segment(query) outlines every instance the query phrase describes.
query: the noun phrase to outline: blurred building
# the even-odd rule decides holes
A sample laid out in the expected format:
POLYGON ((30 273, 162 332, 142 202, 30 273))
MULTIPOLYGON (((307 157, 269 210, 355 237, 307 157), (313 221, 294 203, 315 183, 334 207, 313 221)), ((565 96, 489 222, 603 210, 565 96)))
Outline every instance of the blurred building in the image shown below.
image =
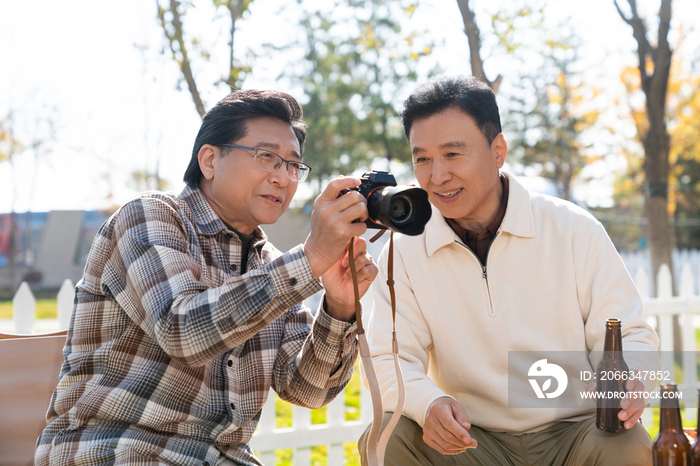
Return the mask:
POLYGON ((0 214, 0 289, 7 294, 15 291, 22 281, 26 281, 34 291, 57 290, 66 278, 76 283, 81 277, 91 242, 100 226, 108 216, 106 212, 88 211, 52 211, 50 212, 32 212, 9 214, 0 214), (13 229, 15 238, 13 249, 12 244, 13 229))
MULTIPOLYGON (((0 214, 0 296, 11 298, 21 282, 26 281, 34 292, 53 292, 59 289, 65 279, 71 279, 75 284, 80 280, 92 242, 98 230, 111 213, 96 211, 52 211, 8 214, 0 214), (14 224, 14 253, 13 251, 11 237, 14 224)), ((275 225, 264 225, 263 229, 275 246, 284 251, 304 242, 310 230, 309 216, 301 212, 289 210, 275 225)))

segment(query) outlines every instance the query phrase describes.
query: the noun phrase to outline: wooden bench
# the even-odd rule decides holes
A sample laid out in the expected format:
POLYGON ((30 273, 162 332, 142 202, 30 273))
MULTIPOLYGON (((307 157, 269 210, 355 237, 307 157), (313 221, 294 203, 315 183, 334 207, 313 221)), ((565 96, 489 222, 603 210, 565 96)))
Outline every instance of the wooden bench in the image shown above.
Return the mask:
POLYGON ((41 335, 24 335, 0 333, 0 463, 4 466, 22 466, 33 465, 36 440, 46 425, 46 414, 52 394, 58 383, 58 377, 64 360, 62 352, 65 345, 67 331, 41 335))

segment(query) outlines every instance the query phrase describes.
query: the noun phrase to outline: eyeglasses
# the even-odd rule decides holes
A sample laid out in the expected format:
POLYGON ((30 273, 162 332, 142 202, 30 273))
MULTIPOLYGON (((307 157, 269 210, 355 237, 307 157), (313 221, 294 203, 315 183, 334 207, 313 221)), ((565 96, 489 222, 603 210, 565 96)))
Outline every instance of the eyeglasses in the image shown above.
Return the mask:
POLYGON ((268 150, 234 144, 218 144, 222 146, 238 148, 254 152, 254 164, 258 167, 268 172, 274 172, 280 167, 282 163, 286 163, 287 175, 292 181, 302 182, 307 178, 311 170, 310 166, 300 162, 286 160, 277 154, 268 150))

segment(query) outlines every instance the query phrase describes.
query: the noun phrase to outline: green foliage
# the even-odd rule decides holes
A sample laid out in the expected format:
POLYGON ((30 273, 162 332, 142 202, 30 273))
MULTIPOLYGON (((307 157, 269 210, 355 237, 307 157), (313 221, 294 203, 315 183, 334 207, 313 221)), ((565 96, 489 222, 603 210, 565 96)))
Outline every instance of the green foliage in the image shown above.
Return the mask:
POLYGON ((508 9, 502 9, 496 12, 491 15, 491 29, 497 38, 499 44, 506 52, 511 53, 521 50, 524 45, 521 37, 519 37, 519 32, 532 29, 539 29, 543 27, 544 11, 544 3, 528 1, 527 3, 509 5, 508 9))
MULTIPOLYGON (((160 25, 165 37, 170 56, 174 62, 178 64, 182 74, 181 78, 185 83, 199 114, 202 118, 207 110, 207 106, 202 96, 212 89, 204 87, 199 73, 195 71, 200 69, 212 60, 212 54, 205 48, 202 40, 191 32, 186 23, 186 16, 195 6, 192 1, 172 0, 168 2, 162 0, 156 0, 158 8, 157 15, 160 25)), ((214 85, 226 85, 229 89, 240 88, 251 67, 234 54, 234 42, 237 29, 237 23, 249 9, 252 0, 211 0, 216 10, 223 9, 228 17, 229 41, 228 69, 214 85)), ((161 53, 167 54, 165 47, 161 53)))
POLYGON ((512 158, 517 164, 534 169, 536 174, 554 182, 560 198, 572 200, 571 187, 573 180, 579 177, 583 167, 603 158, 592 153, 590 143, 584 142, 586 134, 594 129, 599 132, 605 130, 597 127, 600 111, 591 105, 598 92, 584 84, 581 73, 573 71, 577 62, 577 42, 573 29, 563 26, 555 36, 544 35, 539 44, 541 65, 531 74, 522 75, 518 80, 520 91, 510 102, 511 110, 504 119, 504 123, 513 137, 510 142, 512 158))
POLYGON ((317 193, 325 181, 339 174, 349 174, 359 167, 368 167, 374 159, 381 158, 406 162, 410 160, 410 153, 396 108, 400 105, 402 89, 416 81, 416 68, 419 57, 430 54, 432 47, 416 32, 402 33, 400 20, 410 15, 415 8, 415 3, 382 1, 360 1, 354 0, 337 7, 346 14, 306 10, 301 21, 306 41, 306 52, 303 63, 286 71, 285 75, 303 88, 305 96, 303 107, 309 130, 304 158, 313 168, 311 175, 316 181, 317 193))

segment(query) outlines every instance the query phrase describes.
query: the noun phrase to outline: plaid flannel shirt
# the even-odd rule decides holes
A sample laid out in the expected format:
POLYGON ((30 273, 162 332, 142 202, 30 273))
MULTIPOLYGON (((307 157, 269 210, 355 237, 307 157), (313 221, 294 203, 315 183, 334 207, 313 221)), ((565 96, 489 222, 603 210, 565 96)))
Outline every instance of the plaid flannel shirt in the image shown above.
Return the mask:
POLYGON ((315 319, 300 303, 323 287, 313 276, 301 245, 283 254, 271 245, 260 228, 255 230, 246 274, 240 276, 241 242, 215 214, 199 189, 186 188, 179 196, 149 192, 125 204, 101 228, 93 243, 82 280, 78 284, 59 382, 47 412, 47 427, 38 438, 35 465, 214 465, 221 453, 243 465, 261 465, 247 444, 255 429, 271 386, 283 399, 312 409, 330 402, 350 380, 357 353, 356 324, 337 321, 320 309, 315 319))

